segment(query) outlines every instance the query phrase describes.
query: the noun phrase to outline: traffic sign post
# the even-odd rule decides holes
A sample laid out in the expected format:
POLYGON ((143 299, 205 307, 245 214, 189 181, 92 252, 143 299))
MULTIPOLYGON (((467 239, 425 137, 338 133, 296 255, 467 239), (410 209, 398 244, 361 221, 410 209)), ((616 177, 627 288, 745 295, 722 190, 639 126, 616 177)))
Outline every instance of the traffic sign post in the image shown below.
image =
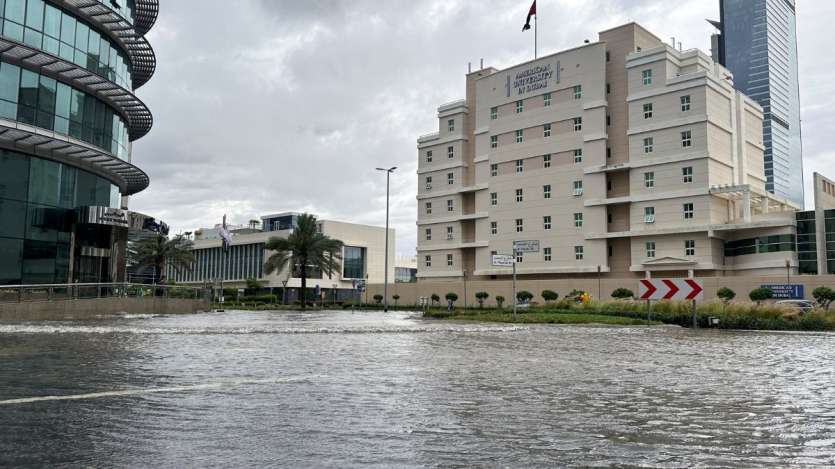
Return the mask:
MULTIPOLYGON (((517 318, 516 289, 516 260, 515 255, 492 255, 492 265, 500 267, 512 267, 513 271, 512 275, 513 317, 515 321, 517 318)), ((514 252, 523 252, 521 251, 516 251, 517 243, 519 242, 514 242, 514 252)), ((538 252, 538 241, 537 243, 537 250, 538 252)), ((529 252, 535 252, 534 250, 529 252)))

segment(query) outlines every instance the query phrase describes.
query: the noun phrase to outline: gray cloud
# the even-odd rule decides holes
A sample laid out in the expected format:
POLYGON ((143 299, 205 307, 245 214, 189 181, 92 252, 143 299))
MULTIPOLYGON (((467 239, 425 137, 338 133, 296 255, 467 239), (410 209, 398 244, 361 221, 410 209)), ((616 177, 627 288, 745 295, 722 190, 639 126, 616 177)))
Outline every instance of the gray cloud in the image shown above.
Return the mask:
MULTIPOLYGON (((263 214, 286 210, 307 210, 328 218, 375 224, 385 223, 385 178, 373 168, 392 164, 401 168, 392 180, 392 221, 398 232, 398 252, 412 254, 416 241, 416 136, 437 130, 436 106, 461 97, 467 64, 485 58, 485 64, 502 68, 532 56, 532 35, 521 32, 528 0, 295 1, 291 0, 170 0, 162 2, 159 22, 150 35, 159 60, 157 76, 138 93, 155 112, 155 128, 149 136, 134 145, 134 161, 149 172, 153 185, 131 201, 134 209, 162 217, 178 231, 218 223, 225 212, 239 224, 263 214)), ((558 51, 597 37, 598 31, 635 19, 663 37, 676 36, 688 47, 708 48, 711 29, 702 19, 719 15, 715 2, 693 1, 670 10, 668 2, 653 0, 627 1, 554 0, 540 3, 540 43, 543 53, 558 51)), ((831 6, 801 6, 801 27, 816 27, 801 33, 801 54, 804 82, 806 153, 815 168, 830 155, 822 124, 832 121, 829 86, 823 74, 833 68, 824 52, 823 21, 833 13, 831 6)))

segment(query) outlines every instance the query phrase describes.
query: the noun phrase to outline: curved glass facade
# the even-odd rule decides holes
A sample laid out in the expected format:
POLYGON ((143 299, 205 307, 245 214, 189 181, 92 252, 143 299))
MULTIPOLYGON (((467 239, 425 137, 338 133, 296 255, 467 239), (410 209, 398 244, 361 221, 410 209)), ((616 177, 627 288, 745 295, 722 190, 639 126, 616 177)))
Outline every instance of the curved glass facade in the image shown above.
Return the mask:
POLYGON ((118 114, 102 101, 81 91, 52 79, 7 63, 1 63, 0 68, 0 117, 18 121, 66 135, 91 144, 111 153, 124 160, 128 159, 129 138, 126 124, 118 114))
POLYGON ((63 164, 15 152, 0 150, 0 246, 0 285, 17 284, 66 283, 70 281, 70 249, 76 208, 86 206, 104 206, 119 208, 121 196, 117 187, 101 177, 63 164))
POLYGON ((101 4, 118 13, 126 20, 132 23, 134 22, 135 4, 135 0, 96 0, 101 4))
MULTIPOLYGON (((0 0, 0 15, 2 15, 2 35, 67 60, 127 89, 132 90, 130 62, 126 53, 113 41, 105 35, 100 34, 89 24, 58 8, 41 0, 0 0)), ((98 0, 110 8, 119 11, 111 0, 98 0)), ((132 19, 133 2, 129 2, 131 15, 132 19)))

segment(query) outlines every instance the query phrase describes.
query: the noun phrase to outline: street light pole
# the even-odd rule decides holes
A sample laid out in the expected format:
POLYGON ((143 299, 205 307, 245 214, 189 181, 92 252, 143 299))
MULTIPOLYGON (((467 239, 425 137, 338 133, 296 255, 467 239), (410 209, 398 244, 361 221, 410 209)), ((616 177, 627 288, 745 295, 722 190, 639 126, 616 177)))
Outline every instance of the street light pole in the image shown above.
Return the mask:
POLYGON ((376 168, 377 170, 386 172, 386 217, 385 238, 384 285, 384 312, 388 312, 388 296, 387 292, 388 280, 388 260, 389 248, 388 250, 389 242, 389 213, 390 191, 390 176, 398 167, 392 167, 387 169, 383 168, 376 168))

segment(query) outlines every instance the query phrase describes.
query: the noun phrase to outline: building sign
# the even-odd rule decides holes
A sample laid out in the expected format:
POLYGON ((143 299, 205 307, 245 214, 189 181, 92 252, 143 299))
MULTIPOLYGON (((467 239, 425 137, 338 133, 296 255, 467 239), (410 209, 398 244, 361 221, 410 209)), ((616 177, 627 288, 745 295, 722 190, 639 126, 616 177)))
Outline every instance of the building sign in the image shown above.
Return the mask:
POLYGON ((512 267, 515 261, 514 256, 508 255, 492 255, 492 266, 499 267, 512 267))
POLYGON ((78 222, 81 224, 89 224, 111 226, 129 228, 129 221, 128 212, 120 209, 97 206, 90 206, 78 209, 78 222))
POLYGON ((540 242, 538 241, 528 240, 530 241, 514 241, 513 245, 513 249, 515 253, 536 253, 540 251, 540 242))
POLYGON ((508 75, 506 87, 507 97, 511 97, 514 93, 519 96, 547 88, 552 81, 560 82, 560 63, 558 60, 555 67, 550 64, 534 65, 527 69, 518 72, 514 75, 508 75))
POLYGON ((762 285, 762 288, 770 289, 773 293, 773 298, 780 300, 796 300, 805 299, 805 290, 804 285, 780 284, 774 284, 770 285, 762 285))

